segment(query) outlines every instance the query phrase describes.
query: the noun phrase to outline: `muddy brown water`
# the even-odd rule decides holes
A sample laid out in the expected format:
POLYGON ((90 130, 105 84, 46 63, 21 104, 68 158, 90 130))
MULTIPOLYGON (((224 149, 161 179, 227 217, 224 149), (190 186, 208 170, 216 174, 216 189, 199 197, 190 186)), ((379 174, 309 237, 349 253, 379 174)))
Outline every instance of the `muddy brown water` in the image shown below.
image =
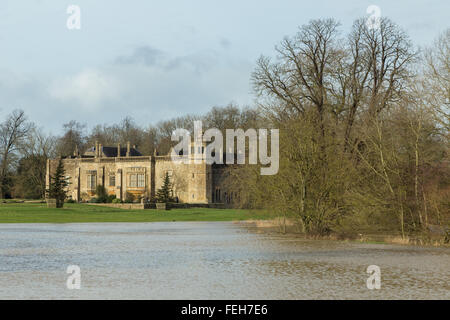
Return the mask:
POLYGON ((93 223, 71 224, 0 224, 0 299, 244 299, 450 299, 450 249, 335 241, 307 240, 275 234, 259 234, 230 222, 163 222, 159 223, 93 223), (366 270, 369 265, 378 265, 381 271, 381 290, 369 290, 366 285, 367 276, 366 270), (68 275, 66 271, 68 265, 78 265, 81 270, 81 289, 70 290, 65 286, 68 275))

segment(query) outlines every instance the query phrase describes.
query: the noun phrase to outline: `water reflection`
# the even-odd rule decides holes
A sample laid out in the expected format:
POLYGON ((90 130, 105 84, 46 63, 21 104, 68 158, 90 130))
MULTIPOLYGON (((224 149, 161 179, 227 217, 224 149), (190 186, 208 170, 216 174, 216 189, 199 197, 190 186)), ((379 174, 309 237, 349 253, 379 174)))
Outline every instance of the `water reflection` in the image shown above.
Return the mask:
POLYGON ((37 224, 0 224, 0 299, 80 298, 85 299, 258 299, 371 299, 375 298, 392 299, 450 299, 450 250, 445 248, 420 248, 390 245, 350 243, 327 241, 309 241, 287 236, 256 234, 229 222, 171 222, 167 223, 37 224), (382 290, 372 290, 366 289, 366 267, 372 264, 380 266, 382 274, 382 290), (72 263, 80 266, 82 275, 81 290, 67 290, 65 284, 67 278, 66 267, 72 263))

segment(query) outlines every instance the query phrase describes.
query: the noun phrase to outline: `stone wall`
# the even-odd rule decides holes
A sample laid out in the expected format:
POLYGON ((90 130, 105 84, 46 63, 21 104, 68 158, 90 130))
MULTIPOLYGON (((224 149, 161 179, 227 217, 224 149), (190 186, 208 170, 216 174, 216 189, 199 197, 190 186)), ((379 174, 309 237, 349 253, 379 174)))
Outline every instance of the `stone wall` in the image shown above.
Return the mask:
POLYGON ((204 162, 199 164, 192 163, 188 164, 173 162, 169 157, 157 157, 155 163, 155 189, 157 190, 162 186, 166 172, 168 172, 173 184, 174 196, 178 197, 180 202, 191 203, 206 203, 210 202, 211 179, 210 166, 206 165, 204 162))
MULTIPOLYGON (((131 210, 156 209, 156 203, 144 203, 146 204, 138 203, 124 203, 120 204, 108 203, 86 203, 90 205, 107 207, 131 210)), ((200 208, 213 208, 220 209, 227 208, 226 204, 216 203, 170 203, 169 206, 174 209, 200 208)))
POLYGON ((211 196, 211 203, 223 203, 227 207, 233 207, 238 201, 239 195, 234 191, 230 185, 229 177, 226 170, 232 169, 232 166, 220 165, 214 165, 212 169, 211 196))
POLYGON ((110 203, 98 203, 100 204, 92 203, 88 203, 88 205, 93 205, 98 206, 115 208, 131 210, 138 210, 149 209, 151 208, 151 204, 133 203, 122 203, 118 204, 110 203))

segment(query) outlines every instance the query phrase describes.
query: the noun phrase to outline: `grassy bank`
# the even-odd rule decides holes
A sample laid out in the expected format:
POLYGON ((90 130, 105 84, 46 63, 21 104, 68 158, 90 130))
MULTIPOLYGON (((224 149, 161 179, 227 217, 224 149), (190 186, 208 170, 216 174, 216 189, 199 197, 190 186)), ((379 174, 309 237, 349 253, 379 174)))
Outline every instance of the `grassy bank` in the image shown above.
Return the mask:
POLYGON ((402 238, 398 231, 377 230, 376 226, 371 230, 368 229, 356 231, 352 234, 348 233, 331 232, 330 234, 326 235, 308 234, 301 232, 300 228, 292 218, 285 221, 280 217, 276 217, 272 219, 268 218, 261 220, 251 220, 239 221, 240 225, 256 232, 284 234, 307 240, 321 240, 357 242, 369 244, 385 244, 431 246, 437 246, 450 247, 450 243, 446 240, 445 235, 426 233, 419 233, 407 236, 402 238))
POLYGON ((282 227, 283 221, 275 215, 262 211, 238 209, 220 209, 204 208, 174 209, 167 211, 161 211, 152 209, 144 210, 129 210, 83 204, 65 204, 63 209, 47 208, 46 203, 26 202, 20 203, 9 202, 0 204, 0 223, 75 223, 98 222, 153 222, 176 221, 240 221, 242 226, 248 227, 258 232, 271 233, 285 233, 308 239, 317 239, 355 241, 370 243, 413 244, 420 244, 443 245, 442 239, 429 239, 425 242, 412 238, 403 239, 396 234, 361 234, 356 237, 343 237, 337 234, 321 237, 306 235, 301 233, 293 221, 287 219, 286 224, 287 228, 282 227))
POLYGON ((71 223, 94 222, 141 222, 176 221, 231 221, 238 220, 259 219, 263 220, 273 218, 267 213, 253 210, 229 209, 193 208, 187 209, 173 209, 168 211, 148 210, 127 210, 114 208, 95 206, 84 204, 65 204, 63 209, 47 208, 46 203, 2 203, 0 206, 0 223, 71 223))

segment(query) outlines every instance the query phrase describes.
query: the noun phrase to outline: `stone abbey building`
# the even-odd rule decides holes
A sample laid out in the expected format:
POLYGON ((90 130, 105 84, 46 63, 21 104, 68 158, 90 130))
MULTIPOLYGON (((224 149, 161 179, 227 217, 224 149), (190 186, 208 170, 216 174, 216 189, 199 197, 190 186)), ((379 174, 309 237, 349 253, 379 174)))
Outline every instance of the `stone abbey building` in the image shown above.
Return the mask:
MULTIPOLYGON (((68 197, 76 201, 87 201, 94 196, 97 185, 104 186, 108 194, 115 195, 117 199, 125 200, 128 192, 136 199, 151 199, 155 196, 156 192, 162 185, 167 171, 169 175, 173 186, 174 196, 179 202, 204 204, 213 203, 231 203, 235 194, 224 188, 224 165, 210 165, 203 161, 196 163, 192 161, 188 164, 173 162, 170 155, 162 156, 157 155, 149 156, 143 156, 135 147, 131 147, 129 142, 125 148, 119 144, 114 147, 103 146, 97 142, 94 147, 89 149, 81 155, 76 150, 73 156, 62 159, 66 174, 66 176, 70 183, 68 187, 68 197)), ((46 184, 48 189, 50 181, 50 175, 56 169, 59 159, 49 159, 47 163, 46 184)))

